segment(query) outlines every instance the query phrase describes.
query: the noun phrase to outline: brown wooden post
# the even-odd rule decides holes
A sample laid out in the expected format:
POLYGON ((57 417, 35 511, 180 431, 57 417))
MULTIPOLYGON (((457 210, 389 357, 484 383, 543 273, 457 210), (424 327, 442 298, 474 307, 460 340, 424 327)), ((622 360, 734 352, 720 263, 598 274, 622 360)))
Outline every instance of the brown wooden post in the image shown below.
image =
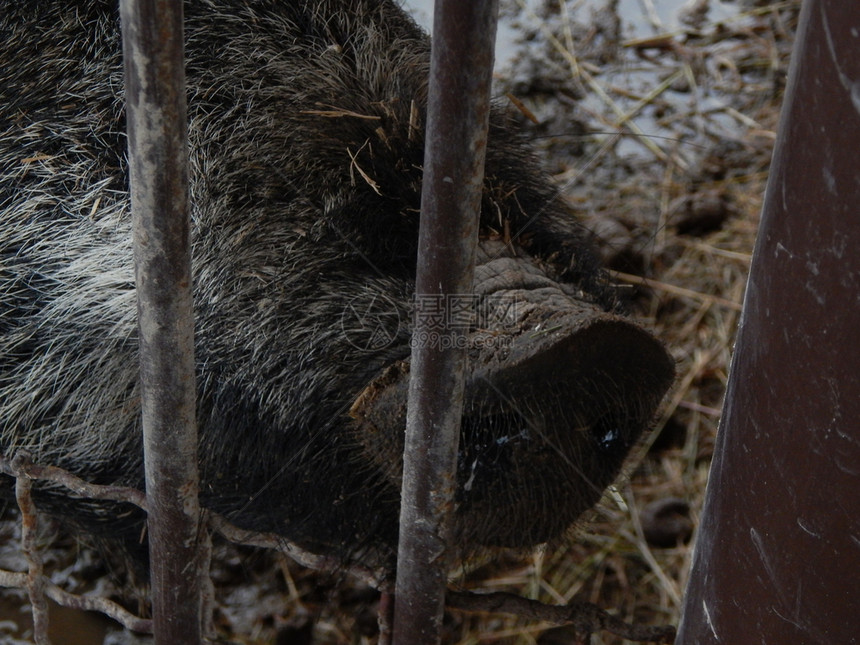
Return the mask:
POLYGON ((677 642, 683 645, 729 644, 856 643, 860 638, 860 296, 860 3, 855 0, 807 0, 803 5, 786 96, 731 372, 725 406, 677 642))

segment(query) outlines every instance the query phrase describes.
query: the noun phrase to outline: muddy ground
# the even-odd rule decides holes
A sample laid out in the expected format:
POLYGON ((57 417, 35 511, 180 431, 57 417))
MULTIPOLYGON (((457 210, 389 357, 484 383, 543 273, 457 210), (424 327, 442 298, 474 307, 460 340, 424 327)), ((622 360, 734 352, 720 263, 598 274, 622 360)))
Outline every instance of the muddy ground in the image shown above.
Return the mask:
MULTIPOLYGON (((664 23, 647 0, 637 20, 619 14, 619 0, 593 3, 546 1, 523 7, 503 0, 505 18, 518 39, 509 62, 497 71, 496 94, 534 136, 540 154, 569 208, 593 230, 616 283, 622 287, 634 315, 663 339, 677 361, 678 379, 650 436, 632 457, 627 474, 567 541, 527 555, 508 556, 461 573, 453 583, 460 588, 511 591, 552 604, 587 599, 632 622, 676 625, 691 560, 691 544, 700 513, 784 87, 800 1, 740 2, 694 0, 664 23)), ((219 604, 215 621, 223 643, 336 644, 375 643, 377 593, 341 575, 323 575, 300 568, 277 554, 220 544, 214 574, 219 604)), ((504 616, 470 615, 446 613, 446 643, 538 643, 545 645, 580 642, 570 630, 504 616)), ((45 541, 56 540, 47 557, 55 579, 71 591, 86 589, 112 596, 113 579, 99 557, 67 536, 55 536, 48 526, 45 541)), ((58 611, 54 613, 54 643, 136 643, 107 619, 58 611)), ((28 642, 23 591, 0 591, 0 645, 28 642)), ((0 567, 22 570, 23 561, 10 547, 19 528, 8 521, 0 526, 0 567)), ((627 642, 599 633, 590 642, 601 645, 627 642)))

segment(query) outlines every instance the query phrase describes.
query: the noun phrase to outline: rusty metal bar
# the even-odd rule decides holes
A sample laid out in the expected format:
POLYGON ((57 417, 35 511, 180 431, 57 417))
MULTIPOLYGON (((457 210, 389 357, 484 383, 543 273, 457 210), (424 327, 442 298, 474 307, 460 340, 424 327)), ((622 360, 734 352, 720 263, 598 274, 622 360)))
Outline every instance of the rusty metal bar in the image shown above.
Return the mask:
POLYGON ((716 450, 677 642, 683 645, 719 643, 852 643, 858 638, 857 586, 860 574, 860 234, 860 4, 854 0, 807 0, 803 5, 776 148, 751 269, 716 450))
POLYGON ((437 0, 435 6, 416 286, 415 315, 407 421, 393 637, 396 645, 422 645, 440 642, 445 589, 449 560, 446 556, 450 513, 456 482, 456 456, 462 407, 467 330, 452 324, 452 309, 461 304, 456 300, 471 291, 477 240, 489 112, 489 101, 497 17, 497 0, 437 0), (439 326, 438 312, 446 322, 439 326))
POLYGON ((182 3, 174 0, 121 0, 131 190, 140 345, 140 362, 151 579, 155 641, 160 644, 195 644, 201 642, 200 559, 197 543, 199 519, 192 298, 191 289, 187 138, 182 3))

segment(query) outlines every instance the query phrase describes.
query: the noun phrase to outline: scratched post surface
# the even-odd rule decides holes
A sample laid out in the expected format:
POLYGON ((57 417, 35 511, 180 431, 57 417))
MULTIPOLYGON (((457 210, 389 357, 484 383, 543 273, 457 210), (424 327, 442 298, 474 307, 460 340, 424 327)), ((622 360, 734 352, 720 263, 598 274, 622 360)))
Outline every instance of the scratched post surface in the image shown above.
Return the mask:
POLYGON ((754 256, 722 420, 678 640, 678 644, 741 643, 852 643, 858 640, 857 582, 860 578, 860 310, 860 55, 860 4, 852 0, 808 0, 803 9, 773 164, 754 256))

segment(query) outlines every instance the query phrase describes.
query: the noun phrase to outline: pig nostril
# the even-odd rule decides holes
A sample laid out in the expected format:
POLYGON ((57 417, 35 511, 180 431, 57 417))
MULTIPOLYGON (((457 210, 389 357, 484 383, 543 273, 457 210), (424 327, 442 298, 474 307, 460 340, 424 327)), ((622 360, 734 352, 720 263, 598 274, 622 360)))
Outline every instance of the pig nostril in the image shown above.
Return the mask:
POLYGON ((605 450, 611 450, 615 448, 620 438, 620 431, 616 428, 610 428, 604 432, 598 443, 601 448, 605 450))

